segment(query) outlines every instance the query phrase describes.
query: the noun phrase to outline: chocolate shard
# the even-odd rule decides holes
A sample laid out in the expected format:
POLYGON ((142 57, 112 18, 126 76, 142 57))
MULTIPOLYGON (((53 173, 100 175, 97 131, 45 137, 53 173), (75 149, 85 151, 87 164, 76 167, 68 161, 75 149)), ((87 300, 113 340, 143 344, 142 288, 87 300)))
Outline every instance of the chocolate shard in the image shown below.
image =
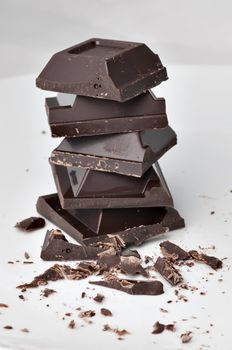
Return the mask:
POLYGON ((184 227, 184 221, 174 208, 139 208, 117 209, 110 209, 89 210, 85 209, 77 210, 65 210, 61 208, 57 193, 39 197, 37 204, 37 209, 40 214, 44 216, 54 224, 82 244, 96 246, 108 243, 112 243, 116 236, 123 242, 125 246, 142 244, 146 240, 151 239, 159 234, 167 232, 171 230, 184 227))
POLYGON ((41 89, 106 99, 114 100, 123 102, 136 96, 168 79, 166 69, 162 64, 158 55, 152 52, 145 44, 96 38, 93 38, 86 41, 59 52, 52 56, 52 57, 36 80, 36 85, 41 89))
POLYGON ((133 295, 159 295, 163 293, 164 293, 163 288, 163 284, 159 281, 148 281, 132 280, 124 279, 113 278, 103 281, 91 281, 88 283, 92 284, 110 288, 114 289, 133 295))
POLYGON ((142 132, 110 135, 75 138, 65 138, 57 148, 52 153, 50 159, 51 164, 60 165, 74 168, 77 167, 106 172, 116 173, 131 176, 140 177, 167 151, 176 144, 176 133, 169 127, 157 130, 147 130, 142 132))
POLYGON ((17 288, 22 289, 35 288, 40 286, 41 285, 47 285, 49 281, 55 281, 63 279, 78 280, 86 278, 91 275, 95 274, 99 269, 96 263, 84 262, 80 262, 76 268, 71 268, 70 266, 66 265, 61 265, 57 264, 53 265, 53 266, 40 275, 35 277, 30 283, 27 283, 17 286, 17 288))
POLYGON ((165 325, 161 323, 158 321, 153 325, 153 329, 152 334, 159 334, 163 332, 164 330, 175 331, 175 325, 173 324, 169 324, 165 325))
POLYGON ((139 254, 137 250, 125 250, 121 252, 121 257, 138 257, 136 258, 141 259, 141 255, 139 254))
POLYGON ((97 295, 92 299, 95 301, 99 303, 100 303, 104 300, 105 296, 101 294, 97 293, 97 295))
POLYGON ((31 217, 26 219, 25 219, 20 222, 16 223, 15 227, 20 229, 24 231, 30 231, 42 228, 45 226, 45 220, 43 218, 39 217, 31 217))
POLYGON ((158 257, 158 258, 155 263, 154 266, 157 272, 158 272, 173 286, 174 286, 183 281, 183 277, 182 276, 169 260, 165 258, 158 257))
POLYGON ((164 241, 160 243, 160 245, 161 251, 164 256, 165 257, 173 262, 179 260, 185 260, 189 258, 189 253, 181 248, 177 245, 169 241, 164 241))
POLYGON ((211 256, 205 255, 207 254, 200 253, 195 250, 191 250, 190 252, 189 250, 189 255, 195 260, 201 262, 202 262, 208 265, 215 270, 222 268, 223 262, 219 259, 217 257, 211 256))
POLYGON ((107 271, 112 268, 120 265, 120 260, 121 262, 120 256, 115 249, 115 248, 112 247, 107 250, 104 251, 98 255, 98 257, 97 264, 100 266, 101 270, 105 270, 107 271))
POLYGON ((49 261, 57 261, 80 260, 95 260, 98 258, 98 254, 102 252, 104 249, 99 247, 95 247, 79 245, 73 244, 68 242, 64 235, 58 230, 50 230, 52 231, 47 231, 41 253, 41 259, 49 261))
POLYGON ((123 273, 135 275, 136 274, 140 274, 145 277, 149 277, 149 275, 147 271, 143 268, 141 264, 141 260, 137 257, 133 256, 121 256, 120 268, 123 273))
POLYGON ((167 127, 168 123, 166 112, 165 98, 156 98, 152 92, 148 91, 128 101, 123 103, 110 100, 104 100, 80 96, 65 94, 58 94, 57 97, 46 98, 45 102, 48 119, 51 131, 53 137, 74 137, 76 138, 86 136, 105 135, 154 129, 159 129, 167 127))
POLYGON ((168 206, 173 206, 173 200, 158 164, 155 171, 152 167, 140 178, 125 176, 119 174, 102 172, 75 167, 67 167, 51 164, 53 174, 62 208, 67 209, 79 209, 122 208, 168 206))

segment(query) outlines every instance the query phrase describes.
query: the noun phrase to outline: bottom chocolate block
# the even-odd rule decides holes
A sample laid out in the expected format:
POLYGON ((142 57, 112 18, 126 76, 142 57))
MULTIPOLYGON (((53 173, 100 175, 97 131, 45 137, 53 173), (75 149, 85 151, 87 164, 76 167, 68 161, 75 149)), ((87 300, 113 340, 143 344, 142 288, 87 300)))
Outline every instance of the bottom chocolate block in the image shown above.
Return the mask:
POLYGON ((60 202, 57 193, 38 197, 37 206, 37 211, 46 218, 58 227, 71 236, 77 241, 87 245, 97 241, 100 236, 107 235, 116 235, 123 237, 130 244, 136 243, 138 235, 145 235, 149 238, 168 231, 184 227, 184 221, 176 210, 168 207, 144 208, 108 209, 79 209, 65 210, 60 206, 60 202))

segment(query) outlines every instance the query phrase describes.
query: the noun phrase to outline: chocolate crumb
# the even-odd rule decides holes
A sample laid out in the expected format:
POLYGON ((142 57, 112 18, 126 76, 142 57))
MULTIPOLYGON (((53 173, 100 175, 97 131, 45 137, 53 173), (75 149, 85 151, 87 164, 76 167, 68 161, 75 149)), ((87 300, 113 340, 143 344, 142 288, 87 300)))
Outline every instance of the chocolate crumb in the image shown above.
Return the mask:
POLYGON ((102 307, 100 311, 102 315, 107 316, 112 316, 112 313, 109 309, 103 308, 102 307))
POLYGON ((10 264, 14 264, 14 262, 13 261, 9 261, 6 263, 10 264))
POLYGON ((160 307, 160 311, 164 313, 168 313, 168 310, 161 308, 160 307))
POLYGON ((35 262, 31 261, 24 261, 23 264, 33 264, 35 262))
POLYGON ((104 296, 104 295, 98 293, 93 299, 95 301, 99 303, 101 303, 105 297, 104 296))
POLYGON ((71 315, 71 313, 65 313, 65 317, 66 316, 70 317, 71 315))
POLYGON ((7 325, 3 327, 4 329, 11 330, 13 329, 13 327, 9 325, 7 325))
POLYGON ((27 251, 26 253, 25 251, 24 255, 25 259, 28 259, 26 260, 30 259, 30 256, 27 251))
POLYGON ((91 317, 94 317, 96 313, 94 313, 96 312, 92 310, 88 310, 86 311, 82 311, 79 315, 79 317, 84 318, 89 317, 87 318, 91 317))
POLYGON ((81 297, 81 298, 85 298, 86 297, 86 293, 84 292, 82 292, 81 297))
POLYGON ((68 325, 69 328, 72 329, 76 328, 76 325, 74 320, 71 320, 68 325))
POLYGON ((24 328, 20 330, 22 331, 20 332, 29 333, 29 329, 28 328, 24 328))
POLYGON ((47 131, 43 130, 42 129, 41 134, 46 134, 46 132, 47 131))
POLYGON ((0 308, 8 308, 9 306, 8 305, 4 303, 0 303, 0 308))
POLYGON ((18 296, 20 299, 25 301, 24 295, 20 294, 22 295, 18 295, 18 296))
POLYGON ((174 324, 170 324, 166 325, 162 324, 158 321, 153 325, 153 329, 152 334, 159 334, 163 332, 164 330, 175 331, 175 326, 174 324))
POLYGON ((40 292, 42 293, 41 294, 42 296, 47 298, 47 296, 48 298, 51 294, 56 293, 58 292, 52 289, 46 288, 40 292))
POLYGON ((167 302, 168 304, 174 302, 172 300, 168 300, 167 302))
POLYGON ((211 211, 210 214, 210 215, 214 215, 215 213, 215 211, 211 211))
POLYGON ((188 332, 181 334, 180 338, 181 338, 182 343, 187 343, 191 341, 192 337, 192 332, 188 331, 188 332))

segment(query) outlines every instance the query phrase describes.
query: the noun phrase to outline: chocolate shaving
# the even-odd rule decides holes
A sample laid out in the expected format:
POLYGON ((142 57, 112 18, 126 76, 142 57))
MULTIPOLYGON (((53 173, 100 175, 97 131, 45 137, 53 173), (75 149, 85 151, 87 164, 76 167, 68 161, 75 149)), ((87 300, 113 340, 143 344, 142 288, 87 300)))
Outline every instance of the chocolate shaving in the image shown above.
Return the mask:
POLYGON ((219 259, 217 257, 211 256, 205 255, 207 254, 200 253, 195 250, 190 250, 192 251, 189 251, 190 256, 195 260, 199 262, 202 262, 208 265, 215 270, 222 268, 223 262, 219 259))
POLYGON ((170 261, 165 258, 158 257, 158 258, 155 263, 154 266, 157 272, 158 272, 173 286, 183 281, 183 277, 173 265, 170 261))
POLYGON ((181 334, 180 336, 182 343, 187 343, 191 341, 192 337, 192 332, 188 331, 188 332, 181 334))
POLYGON ((41 285, 47 285, 49 281, 55 281, 64 279, 77 280, 83 279, 93 274, 98 271, 98 267, 95 263, 85 262, 80 262, 76 268, 71 268, 70 266, 66 265, 62 265, 56 264, 47 270, 42 274, 38 276, 36 276, 32 282, 23 284, 18 286, 16 287, 20 289, 27 288, 35 288, 41 285))
POLYGON ((158 321, 153 325, 153 329, 152 334, 159 334, 163 332, 164 330, 175 331, 175 325, 173 324, 169 324, 165 325, 161 323, 158 321))
POLYGON ((88 283, 92 284, 107 287, 113 289, 119 290, 126 293, 133 295, 159 295, 163 293, 163 284, 159 281, 148 281, 134 280, 120 279, 113 277, 112 278, 104 281, 91 281, 88 283))
POLYGON ((112 312, 108 309, 104 308, 101 308, 100 313, 101 311, 101 314, 108 317, 108 316, 112 316, 112 312))
POLYGON ((30 231, 42 228, 45 226, 45 220, 43 218, 39 217, 31 217, 26 219, 25 219, 20 222, 16 223, 15 227, 20 229, 24 231, 30 231))
POLYGON ((0 308, 8 308, 9 306, 8 305, 4 303, 0 303, 0 308))
POLYGON ((41 294, 42 296, 47 298, 48 297, 52 294, 53 294, 58 292, 53 289, 45 288, 45 289, 41 291, 41 294))
POLYGON ((181 260, 185 260, 189 258, 189 253, 173 243, 169 241, 165 241, 160 243, 161 253, 162 251, 163 256, 170 260, 174 262, 174 261, 181 260))
POLYGON ((97 294, 93 299, 95 301, 99 303, 101 303, 105 297, 103 297, 105 296, 101 294, 97 294))

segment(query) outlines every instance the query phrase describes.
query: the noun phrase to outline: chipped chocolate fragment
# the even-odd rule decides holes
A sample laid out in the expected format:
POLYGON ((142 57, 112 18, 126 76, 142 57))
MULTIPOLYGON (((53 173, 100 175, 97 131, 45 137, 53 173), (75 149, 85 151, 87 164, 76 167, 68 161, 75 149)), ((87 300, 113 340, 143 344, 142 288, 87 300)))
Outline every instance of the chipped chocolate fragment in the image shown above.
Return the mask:
POLYGON ((30 258, 30 256, 27 251, 26 253, 25 251, 24 256, 26 260, 29 260, 30 258))
POLYGON ((26 219, 25 219, 20 222, 16 223, 15 227, 20 229, 24 231, 30 231, 42 228, 45 226, 45 220, 43 218, 39 217, 31 217, 26 219))
POLYGON ((174 286, 183 281, 183 277, 182 276, 179 272, 168 259, 159 257, 158 258, 155 263, 154 266, 157 272, 158 272, 173 286, 174 286))
POLYGON ((48 297, 52 294, 53 294, 58 292, 53 289, 45 288, 45 289, 41 291, 41 294, 42 296, 47 298, 48 297))
POLYGON ((4 303, 0 303, 0 308, 8 308, 9 306, 8 305, 4 303))
POLYGON ((89 281, 90 285, 91 284, 107 287, 109 288, 118 290, 132 295, 159 295, 163 293, 164 293, 163 286, 163 284, 159 281, 147 281, 135 280, 119 279, 114 277, 112 278, 107 280, 99 281, 89 281))
POLYGON ((199 262, 202 262, 208 265, 215 270, 222 268, 223 263, 222 260, 218 259, 218 258, 213 256, 209 256, 205 254, 197 252, 196 250, 193 250, 189 251, 190 256, 195 260, 199 262))
POLYGON ((112 316, 112 312, 108 309, 104 308, 101 308, 100 313, 101 311, 101 314, 108 317, 108 316, 112 316))
POLYGON ((104 299, 105 298, 104 295, 97 293, 97 295, 92 299, 95 301, 99 303, 101 303, 104 299))
POLYGON ((71 320, 68 325, 69 328, 72 329, 76 328, 76 324, 74 320, 71 320))
POLYGON ((149 276, 148 272, 144 269, 140 263, 140 259, 138 257, 134 256, 122 256, 121 259, 120 267, 121 271, 127 274, 132 274, 132 275, 136 274, 140 274, 145 277, 147 277, 149 276))
POLYGON ((177 245, 169 241, 163 241, 165 242, 161 242, 160 245, 161 251, 164 257, 172 261, 183 260, 185 260, 189 258, 189 253, 181 248, 177 245))
POLYGON ((82 318, 91 318, 95 316, 96 315, 95 311, 91 310, 86 310, 88 311, 81 311, 83 312, 79 313, 79 317, 82 318))
POLYGON ((126 250, 121 252, 121 256, 125 257, 129 257, 133 256, 139 259, 141 259, 141 257, 137 250, 126 250))
POLYGON ((81 298, 85 298, 86 297, 86 293, 84 292, 81 293, 81 298))
POLYGON ((20 330, 22 331, 21 332, 25 333, 29 333, 29 329, 28 328, 24 328, 20 330))
POLYGON ((163 332, 164 330, 175 331, 175 325, 173 324, 169 324, 165 325, 161 323, 158 321, 153 325, 153 329, 152 334, 159 334, 163 332))
POLYGON ((20 294, 22 295, 18 295, 19 299, 23 300, 24 302, 25 300, 25 299, 24 295, 20 294))
POLYGON ((192 332, 188 331, 188 332, 181 334, 180 336, 182 343, 187 343, 191 341, 192 337, 192 332))
POLYGON ((13 329, 13 327, 9 325, 7 325, 3 327, 4 329, 11 330, 13 329))

